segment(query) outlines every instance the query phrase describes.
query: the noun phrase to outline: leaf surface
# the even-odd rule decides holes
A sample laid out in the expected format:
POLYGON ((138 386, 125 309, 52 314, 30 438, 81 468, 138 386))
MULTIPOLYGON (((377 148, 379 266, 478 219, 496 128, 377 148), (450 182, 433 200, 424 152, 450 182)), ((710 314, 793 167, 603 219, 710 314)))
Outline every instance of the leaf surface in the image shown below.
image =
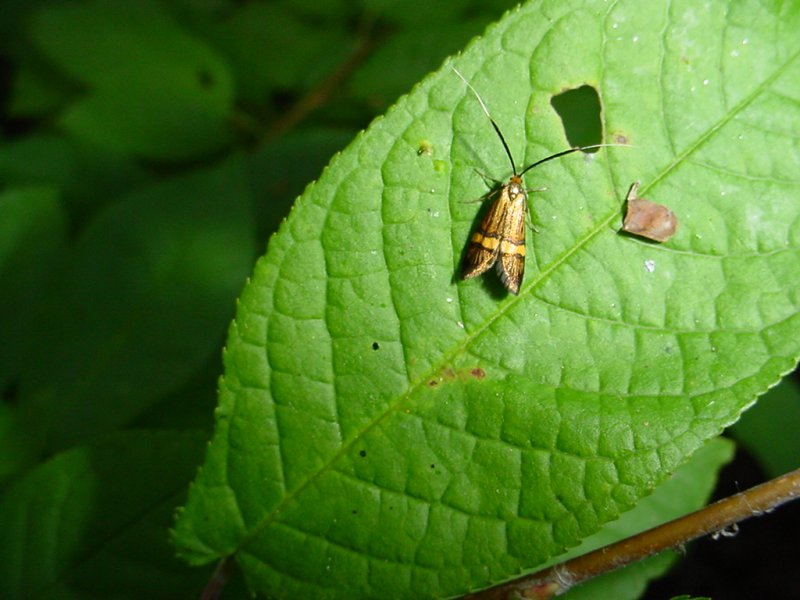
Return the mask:
POLYGON ((174 534, 181 553, 196 564, 234 553, 251 586, 274 597, 441 597, 465 593, 529 570, 573 546, 631 508, 793 366, 800 355, 798 173, 800 126, 800 8, 744 1, 727 4, 541 1, 511 12, 453 62, 483 96, 520 165, 569 147, 550 99, 562 91, 590 84, 601 98, 604 141, 634 145, 567 156, 528 173, 527 187, 548 189, 531 195, 538 235, 529 234, 526 278, 518 297, 507 296, 492 273, 463 283, 455 280, 464 245, 481 209, 473 202, 487 192, 479 171, 502 180, 510 175, 507 158, 477 102, 447 65, 428 78, 352 143, 305 192, 255 268, 230 331, 214 439, 174 534), (661 246, 618 234, 624 195, 632 181, 641 181, 640 195, 669 206, 682 222, 676 236, 661 246))

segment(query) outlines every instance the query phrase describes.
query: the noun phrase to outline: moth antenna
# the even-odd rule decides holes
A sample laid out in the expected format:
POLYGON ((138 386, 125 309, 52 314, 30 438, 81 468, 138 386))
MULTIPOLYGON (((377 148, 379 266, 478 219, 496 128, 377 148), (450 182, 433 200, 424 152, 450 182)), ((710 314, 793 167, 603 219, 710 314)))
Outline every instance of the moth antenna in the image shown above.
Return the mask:
POLYGON ((524 168, 519 174, 520 177, 533 168, 545 162, 552 160, 574 152, 606 147, 631 147, 630 145, 624 144, 597 144, 593 145, 574 147, 568 149, 554 154, 539 160, 524 168))
POLYGON ((477 99, 484 112, 490 121, 504 148, 510 161, 514 175, 517 175, 517 171, 513 157, 505 139, 503 135, 477 90, 469 82, 455 67, 451 65, 451 68, 456 74, 466 85, 470 89, 477 99))

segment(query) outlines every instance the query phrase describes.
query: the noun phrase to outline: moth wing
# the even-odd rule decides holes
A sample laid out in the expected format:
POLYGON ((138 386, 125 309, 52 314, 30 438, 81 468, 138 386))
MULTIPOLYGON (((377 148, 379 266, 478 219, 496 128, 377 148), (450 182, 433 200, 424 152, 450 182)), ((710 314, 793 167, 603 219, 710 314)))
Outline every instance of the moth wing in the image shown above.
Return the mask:
POLYGON ((507 289, 514 294, 518 294, 524 274, 526 249, 525 242, 525 233, 526 201, 524 192, 521 191, 509 205, 503 229, 503 236, 499 247, 500 251, 497 266, 497 270, 501 280, 507 289))
POLYGON ((469 245, 463 262, 461 274, 461 279, 469 279, 480 275, 490 268, 496 263, 499 252, 499 245, 493 250, 486 249, 482 244, 471 241, 469 245))
POLYGON ((461 279, 467 279, 479 276, 495 264, 500 254, 502 228, 506 219, 506 214, 509 203, 507 188, 503 188, 498 196, 492 203, 483 219, 472 235, 469 242, 462 266, 461 279))

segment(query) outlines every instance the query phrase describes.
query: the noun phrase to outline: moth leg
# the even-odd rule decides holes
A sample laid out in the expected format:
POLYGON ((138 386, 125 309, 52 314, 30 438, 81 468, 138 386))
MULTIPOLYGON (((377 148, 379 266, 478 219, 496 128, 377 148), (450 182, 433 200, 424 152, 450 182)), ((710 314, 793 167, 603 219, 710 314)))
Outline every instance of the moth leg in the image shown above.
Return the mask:
POLYGON ((474 168, 476 173, 483 178, 488 187, 496 187, 501 186, 503 182, 499 180, 492 178, 476 168, 474 168), (489 186, 487 182, 491 182, 495 185, 489 186))

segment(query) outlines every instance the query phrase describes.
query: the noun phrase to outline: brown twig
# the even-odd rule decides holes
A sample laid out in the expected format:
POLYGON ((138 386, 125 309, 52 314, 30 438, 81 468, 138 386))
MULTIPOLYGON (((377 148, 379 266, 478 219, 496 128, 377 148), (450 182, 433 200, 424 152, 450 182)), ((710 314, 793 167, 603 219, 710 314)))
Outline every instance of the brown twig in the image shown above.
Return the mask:
POLYGON ((572 587, 591 578, 643 559, 669 548, 678 547, 696 538, 725 530, 750 517, 762 515, 785 503, 800 497, 800 468, 775 479, 717 502, 700 510, 662 525, 518 580, 481 591, 464 597, 473 600, 506 600, 512 598, 527 598, 543 600, 565 592, 572 587))

